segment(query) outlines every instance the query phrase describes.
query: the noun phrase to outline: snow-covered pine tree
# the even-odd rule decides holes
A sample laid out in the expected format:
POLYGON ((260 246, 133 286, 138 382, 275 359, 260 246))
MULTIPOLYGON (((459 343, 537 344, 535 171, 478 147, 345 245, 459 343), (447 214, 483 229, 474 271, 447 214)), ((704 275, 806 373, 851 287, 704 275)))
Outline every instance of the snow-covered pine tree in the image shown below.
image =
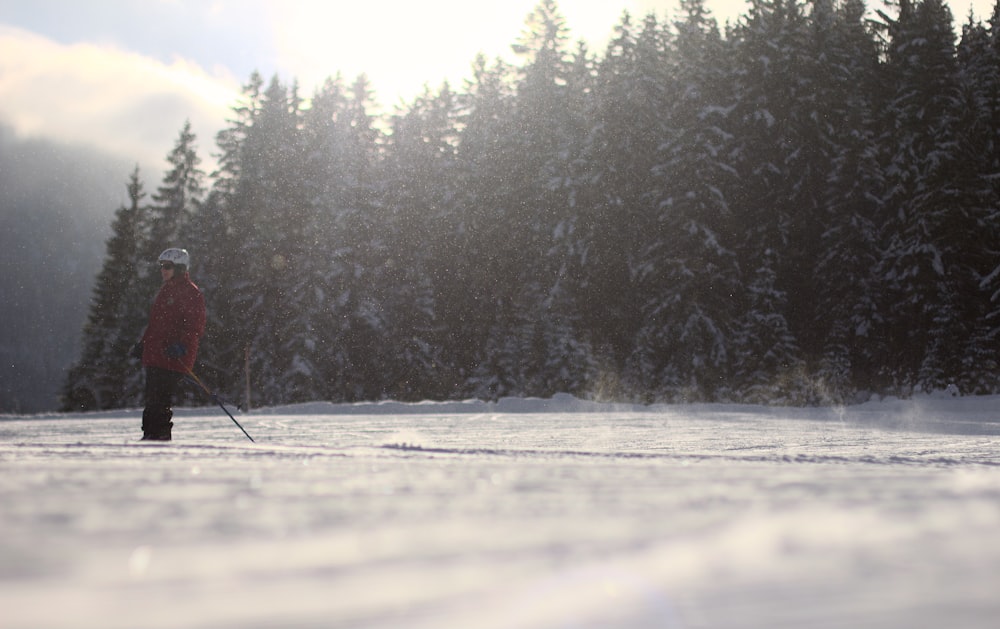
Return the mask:
POLYGON ((774 269, 778 266, 779 251, 770 249, 764 251, 757 261, 754 269, 746 274, 747 282, 742 303, 745 308, 734 332, 732 344, 734 359, 733 381, 738 385, 735 393, 738 399, 760 404, 802 404, 814 402, 812 389, 805 373, 805 364, 795 340, 782 313, 788 298, 777 286, 777 274, 774 269))
MULTIPOLYGON (((554 389, 580 394, 580 384, 589 377, 592 362, 590 340, 593 334, 584 317, 595 305, 594 296, 582 296, 569 285, 577 277, 570 271, 574 261, 564 244, 578 241, 565 230, 578 211, 574 201, 573 162, 580 157, 591 127, 587 118, 592 112, 588 101, 594 85, 593 63, 586 45, 580 42, 571 53, 568 43, 569 32, 556 5, 542 2, 528 25, 534 27, 534 34, 524 33, 519 44, 527 49, 522 54, 526 61, 518 87, 518 116, 524 126, 540 124, 534 139, 541 145, 528 148, 545 160, 533 183, 537 191, 537 209, 533 231, 539 236, 540 271, 531 274, 539 280, 542 329, 547 355, 537 377, 538 387, 554 393, 554 389)), ((605 233, 602 238, 614 241, 615 233, 605 233)))
MULTIPOLYGON (((978 112, 975 125, 970 134, 988 138, 980 150, 984 154, 982 175, 991 182, 993 196, 1000 196, 1000 2, 996 2, 988 24, 989 51, 964 42, 960 49, 960 61, 966 87, 972 91, 972 98, 978 112)), ((1000 339, 1000 266, 997 262, 999 252, 997 247, 988 246, 983 249, 991 258, 986 272, 980 279, 980 286, 986 293, 990 300, 982 323, 973 334, 965 358, 970 365, 970 372, 976 374, 976 379, 967 385, 972 392, 996 392, 998 387, 997 367, 1000 339)), ((989 243, 996 242, 996 230, 1000 222, 1000 203, 995 203, 987 218, 990 229, 989 243)))
POLYGON ((971 294, 964 297, 968 330, 959 373, 953 374, 954 382, 964 393, 992 393, 997 390, 1000 373, 1000 320, 997 316, 996 291, 1000 288, 995 271, 1000 247, 995 244, 1000 236, 1000 116, 1000 42, 997 38, 997 26, 1000 22, 1000 1, 994 9, 989 26, 969 18, 957 49, 958 68, 965 109, 960 132, 960 157, 967 162, 961 167, 963 192, 980 239, 968 239, 964 253, 975 285, 969 287, 971 294))
POLYGON ((730 162, 732 142, 727 119, 734 107, 730 90, 731 65, 716 25, 701 0, 681 3, 686 15, 675 24, 674 51, 666 68, 672 77, 670 100, 663 103, 655 134, 659 139, 647 192, 652 217, 636 240, 638 245, 636 293, 641 297, 642 322, 629 363, 630 381, 652 398, 679 401, 710 400, 729 396, 729 362, 741 288, 731 229, 732 218, 728 197, 738 182, 730 162))
POLYGON ((489 332, 481 363, 476 366, 468 380, 468 393, 476 398, 493 400, 506 396, 529 396, 548 397, 558 393, 588 394, 594 368, 591 346, 579 329, 575 313, 558 310, 570 301, 560 293, 561 287, 557 285, 544 294, 538 293, 535 286, 526 287, 513 302, 500 301, 496 306, 501 310, 493 327, 489 332))
POLYGON ((446 362, 460 384, 460 395, 468 395, 468 381, 476 367, 486 360, 487 338, 499 315, 499 305, 508 293, 515 289, 508 277, 513 270, 514 246, 505 193, 517 154, 512 147, 513 134, 513 69, 501 60, 491 64, 480 53, 473 63, 472 78, 458 96, 460 133, 458 138, 453 227, 452 262, 448 270, 451 285, 441 292, 438 299, 438 315, 446 334, 446 362))
POLYGON ((814 13, 814 28, 821 30, 826 43, 823 52, 825 61, 821 84, 824 88, 825 113, 830 129, 832 165, 827 175, 820 217, 821 237, 814 269, 817 300, 815 315, 816 336, 821 342, 816 373, 822 399, 841 402, 858 389, 871 391, 877 379, 878 366, 888 354, 882 337, 876 333, 877 313, 874 300, 879 291, 872 272, 879 257, 879 225, 884 223, 881 200, 885 186, 881 165, 875 114, 880 108, 879 48, 866 28, 866 5, 860 0, 851 0, 835 7, 825 4, 822 12, 814 13))
POLYGON ((255 283, 246 274, 240 249, 248 237, 248 226, 251 216, 240 207, 239 193, 247 158, 245 146, 255 120, 260 115, 263 81, 259 73, 254 72, 243 89, 240 99, 232 107, 233 116, 228 126, 216 134, 218 169, 211 174, 211 188, 200 208, 188 225, 183 240, 199 253, 192 262, 197 268, 197 283, 205 295, 207 315, 206 335, 199 349, 199 362, 204 370, 199 376, 230 399, 241 399, 244 391, 244 353, 249 344, 249 337, 235 296, 254 290, 255 283))
POLYGON ((384 397, 387 365, 392 362, 384 305, 380 299, 384 285, 382 270, 389 258, 384 241, 379 147, 382 139, 372 114, 373 96, 366 77, 361 75, 348 88, 339 77, 326 82, 307 110, 304 131, 306 176, 304 180, 313 209, 312 261, 294 286, 301 299, 300 327, 307 329, 311 345, 319 344, 318 348, 304 347, 298 355, 309 357, 325 399, 352 401, 384 397))
POLYGON ((137 166, 130 176, 127 186, 129 205, 120 207, 116 212, 105 260, 96 282, 88 319, 83 331, 83 347, 80 359, 68 372, 62 395, 62 409, 66 411, 107 409, 135 403, 141 399, 141 390, 129 374, 141 372, 138 360, 129 357, 132 346, 140 339, 141 323, 137 322, 136 296, 144 293, 139 285, 141 267, 150 263, 142 258, 142 229, 148 209, 143 202, 145 195, 137 166))
MULTIPOLYGON (((518 395, 535 395, 555 381, 569 383, 586 380, 567 374, 565 364, 553 365, 553 360, 569 346, 583 352, 590 344, 576 337, 581 331, 575 320, 578 307, 568 302, 574 295, 559 288, 561 274, 566 268, 564 252, 554 241, 558 230, 572 213, 567 192, 570 156, 579 152, 582 137, 576 105, 580 102, 571 91, 585 87, 580 81, 571 81, 572 70, 579 66, 567 49, 568 31, 554 0, 542 0, 526 20, 526 27, 513 50, 525 60, 517 73, 511 133, 504 158, 505 169, 503 232, 491 235, 503 239, 499 293, 505 307, 497 313, 508 318, 492 328, 495 334, 531 340, 532 350, 522 346, 512 348, 518 354, 496 358, 501 362, 522 362, 523 380, 518 395), (548 375, 549 370, 567 376, 548 375)), ((590 360, 574 361, 581 373, 586 373, 590 360)), ((509 352, 511 346, 501 341, 493 346, 509 352)))
POLYGON ((222 369, 235 370, 243 363, 243 353, 249 346, 254 394, 264 403, 284 400, 281 379, 288 371, 288 356, 282 348, 296 334, 289 324, 294 309, 287 292, 301 256, 301 239, 295 238, 301 231, 309 208, 300 196, 304 188, 298 178, 301 168, 298 133, 300 103, 294 88, 290 90, 274 77, 264 92, 262 78, 255 73, 244 91, 244 102, 234 109, 237 116, 231 127, 219 133, 220 167, 211 211, 217 213, 217 223, 224 225, 226 250, 217 251, 207 260, 216 293, 211 295, 211 307, 217 310, 221 345, 213 359, 222 369))
MULTIPOLYGON (((569 211, 566 186, 568 171, 566 166, 578 136, 570 76, 575 63, 566 48, 567 34, 565 21, 551 0, 543 0, 526 19, 526 28, 513 49, 525 60, 516 72, 500 63, 490 69, 482 59, 478 60, 471 89, 465 103, 458 155, 461 171, 466 174, 459 206, 463 218, 460 239, 468 267, 465 304, 470 318, 458 325, 464 338, 457 346, 473 349, 462 358, 473 390, 478 390, 483 364, 516 364, 523 383, 543 380, 545 352, 527 352, 522 344, 509 339, 555 338, 555 327, 563 333, 578 327, 554 319, 574 309, 554 304, 547 319, 535 322, 526 314, 537 309, 539 301, 551 296, 564 266, 563 252, 553 247, 557 226, 564 224, 569 211), (536 335, 531 326, 553 326, 553 334, 536 335)), ((568 291, 560 291, 559 300, 571 297, 568 291)), ((522 389, 509 392, 523 395, 532 393, 522 389)))
POLYGON ((306 244, 313 206, 306 196, 302 178, 304 163, 300 138, 301 114, 297 86, 288 87, 274 76, 263 95, 261 111, 247 139, 247 167, 241 182, 241 210, 248 213, 251 221, 246 239, 235 253, 242 262, 246 281, 251 283, 250 290, 237 294, 234 299, 244 314, 249 341, 251 375, 257 382, 253 388, 263 403, 302 401, 299 378, 303 375, 296 361, 297 354, 293 349, 306 332, 295 325, 298 315, 294 285, 300 268, 314 252, 306 244))
POLYGON ((597 66, 594 87, 588 92, 587 131, 580 155, 572 161, 571 212, 559 232, 569 264, 572 292, 580 310, 581 324, 595 344, 595 360, 602 366, 594 387, 604 395, 623 395, 622 370, 635 344, 642 294, 636 285, 636 270, 644 241, 656 235, 652 173, 662 136, 661 122, 667 109, 666 94, 671 93, 667 61, 669 36, 652 15, 648 15, 637 35, 631 16, 625 12, 615 28, 614 35, 597 66))
POLYGON ((308 253, 298 262, 289 291, 295 302, 295 327, 297 334, 287 346, 293 357, 290 364, 291 372, 285 380, 295 399, 344 399, 343 383, 345 366, 350 362, 342 339, 350 320, 344 309, 345 298, 353 290, 344 283, 356 274, 353 268, 354 249, 348 245, 345 226, 347 222, 345 183, 349 170, 347 147, 350 123, 347 111, 347 90, 340 75, 327 79, 312 96, 310 107, 303 112, 301 140, 303 155, 302 177, 305 198, 311 206, 303 236, 308 253))
POLYGON ((440 309, 443 303, 452 303, 451 294, 465 291, 453 273, 459 253, 455 244, 460 218, 456 213, 457 183, 458 106, 455 94, 446 83, 435 93, 427 89, 408 107, 393 117, 391 131, 386 142, 385 197, 386 218, 385 233, 387 258, 384 271, 386 309, 389 315, 388 345, 395 348, 395 356, 385 373, 389 395, 398 399, 430 398, 442 399, 454 394, 463 382, 452 359, 451 332, 440 309))
POLYGON ((886 153, 887 196, 884 202, 888 211, 883 254, 878 273, 888 286, 881 306, 891 353, 893 382, 905 391, 915 386, 925 389, 945 388, 959 372, 968 332, 964 309, 975 288, 975 279, 968 263, 970 253, 980 249, 977 220, 963 186, 967 161, 961 154, 961 130, 964 112, 963 96, 958 76, 951 12, 941 0, 925 0, 915 3, 901 2, 899 17, 888 24, 890 38, 884 75, 892 90, 883 113, 886 153))
POLYGON ((152 195, 152 202, 148 216, 148 248, 149 259, 154 260, 161 251, 169 247, 183 247, 188 245, 180 239, 181 233, 189 224, 196 213, 205 194, 205 173, 199 168, 201 160, 197 153, 196 137, 192 130, 190 120, 186 120, 177 141, 167 158, 170 167, 156 193, 152 195))
POLYGON ((811 272, 818 241, 818 210, 823 189, 822 179, 829 165, 821 133, 823 104, 817 101, 816 78, 811 63, 814 35, 801 3, 797 0, 753 0, 749 16, 730 33, 730 53, 735 60, 734 103, 728 129, 735 137, 731 158, 740 183, 727 199, 734 217, 733 226, 741 241, 735 248, 746 294, 736 298, 743 316, 732 356, 736 372, 746 379, 735 383, 757 401, 766 401, 766 379, 773 378, 775 401, 804 401, 809 397, 803 353, 798 336, 812 332, 814 297, 811 272))

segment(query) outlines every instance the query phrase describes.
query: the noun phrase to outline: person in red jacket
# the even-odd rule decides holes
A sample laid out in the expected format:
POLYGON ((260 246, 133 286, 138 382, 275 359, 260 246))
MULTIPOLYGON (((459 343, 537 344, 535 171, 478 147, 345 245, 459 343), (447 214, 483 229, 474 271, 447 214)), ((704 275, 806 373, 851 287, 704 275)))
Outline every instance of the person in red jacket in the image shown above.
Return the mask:
POLYGON ((145 404, 142 420, 143 440, 171 441, 173 399, 180 380, 193 369, 201 336, 204 332, 206 317, 204 296, 198 287, 192 282, 188 273, 189 255, 185 249, 169 248, 162 252, 158 259, 163 283, 151 307, 148 325, 140 342, 142 363, 146 371, 145 404))

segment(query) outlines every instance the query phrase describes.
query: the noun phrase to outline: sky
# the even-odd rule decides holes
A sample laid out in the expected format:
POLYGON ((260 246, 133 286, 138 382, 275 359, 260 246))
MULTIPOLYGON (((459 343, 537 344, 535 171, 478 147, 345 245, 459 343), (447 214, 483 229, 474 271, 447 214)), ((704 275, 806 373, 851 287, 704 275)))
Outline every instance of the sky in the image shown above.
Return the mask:
MULTIPOLYGON (((186 119, 191 121, 202 159, 210 165, 216 133, 225 127, 242 87, 255 69, 267 80, 276 75, 287 83, 297 79, 301 96, 308 98, 326 78, 340 74, 349 82, 362 73, 367 75, 385 114, 413 100, 426 86, 436 90, 446 79, 456 90, 462 87, 477 54, 513 60, 510 48, 524 29, 525 20, 539 0, 420 0, 87 0, 0 0, 0 124, 7 125, 20 137, 44 137, 75 144, 91 145, 140 165, 148 184, 157 182, 186 119)), ((574 40, 585 40, 594 54, 600 52, 625 10, 637 19, 651 12, 662 18, 676 12, 680 0, 556 0, 574 40)), ((748 7, 744 0, 708 0, 707 4, 721 24, 738 19, 748 7)), ((984 19, 989 16, 994 0, 952 0, 957 22, 963 23, 970 9, 984 19)))

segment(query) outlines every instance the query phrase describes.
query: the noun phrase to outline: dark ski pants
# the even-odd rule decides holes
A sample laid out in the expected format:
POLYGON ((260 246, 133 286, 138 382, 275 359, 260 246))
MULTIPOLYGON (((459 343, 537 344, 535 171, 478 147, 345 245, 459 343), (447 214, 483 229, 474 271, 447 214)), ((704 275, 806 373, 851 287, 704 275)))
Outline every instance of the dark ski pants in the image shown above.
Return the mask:
POLYGON ((144 437, 149 439, 170 440, 172 424, 172 409, 173 399, 179 383, 184 374, 155 367, 146 367, 145 394, 145 406, 142 419, 142 426, 144 437))

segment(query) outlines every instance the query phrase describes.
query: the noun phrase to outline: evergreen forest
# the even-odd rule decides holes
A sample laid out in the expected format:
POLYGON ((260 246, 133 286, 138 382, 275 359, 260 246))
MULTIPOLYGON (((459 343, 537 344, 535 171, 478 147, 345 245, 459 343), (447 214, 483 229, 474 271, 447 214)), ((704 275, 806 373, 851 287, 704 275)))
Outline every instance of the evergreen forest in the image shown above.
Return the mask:
POLYGON ((128 350, 141 334, 158 285, 157 254, 171 245, 190 250, 192 279, 205 291, 209 320, 196 372, 231 400, 249 388, 255 406, 308 401, 412 400, 550 396, 559 392, 600 400, 822 404, 956 387, 964 394, 998 392, 1000 315, 1000 9, 985 24, 970 17, 960 29, 943 0, 903 0, 874 12, 860 0, 753 0, 740 20, 721 27, 700 0, 681 0, 675 16, 622 16, 603 52, 573 41, 554 0, 540 0, 513 46, 517 62, 476 58, 461 90, 445 84, 380 117, 366 76, 347 81, 337 74, 306 98, 295 84, 253 73, 214 144, 218 170, 205 174, 189 124, 181 130, 162 182, 148 192, 137 169, 127 180, 129 202, 118 209, 84 331, 82 353, 64 384, 64 410, 141 405, 143 375, 128 350))

